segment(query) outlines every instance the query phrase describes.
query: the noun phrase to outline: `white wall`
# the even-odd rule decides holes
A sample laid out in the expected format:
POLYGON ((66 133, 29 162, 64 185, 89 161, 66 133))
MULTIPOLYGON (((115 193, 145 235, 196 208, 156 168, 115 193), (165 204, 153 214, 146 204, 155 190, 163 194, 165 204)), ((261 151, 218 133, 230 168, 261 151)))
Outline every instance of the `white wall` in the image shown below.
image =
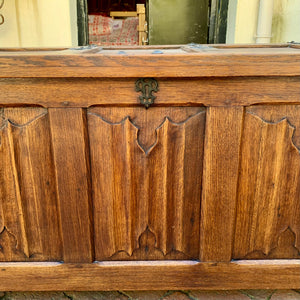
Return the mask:
MULTIPOLYGON (((229 0, 227 30, 226 43, 255 43, 255 38, 257 26, 257 19, 260 0, 229 0)), ((300 42, 300 0, 274 0, 274 5, 272 27, 272 34, 271 43, 285 43, 293 40, 300 42)))
POLYGON ((5 0, 4 5, 1 12, 5 19, 5 23, 0 26, 0 47, 68 47, 77 45, 77 21, 76 0, 5 0))

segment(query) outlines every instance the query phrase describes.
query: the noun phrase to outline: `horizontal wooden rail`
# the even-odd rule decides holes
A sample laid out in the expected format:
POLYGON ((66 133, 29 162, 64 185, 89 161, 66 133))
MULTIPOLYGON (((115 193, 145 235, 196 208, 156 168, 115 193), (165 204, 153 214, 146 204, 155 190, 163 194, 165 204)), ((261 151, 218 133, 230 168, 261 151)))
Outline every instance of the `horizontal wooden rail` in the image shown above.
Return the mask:
MULTIPOLYGON (((160 90, 155 101, 155 105, 173 105, 177 106, 181 105, 186 106, 193 105, 216 106, 244 106, 256 104, 267 104, 271 103, 282 104, 300 104, 300 76, 295 77, 241 77, 215 78, 211 79, 205 78, 196 78, 187 80, 179 78, 177 79, 159 79, 160 90)), ((40 105, 44 107, 61 107, 65 108, 76 107, 88 107, 94 105, 140 105, 139 95, 135 90, 136 78, 118 79, 82 78, 64 78, 60 79, 56 78, 10 78, 0 79, 0 105, 40 105)))
POLYGON ((213 77, 218 76, 222 77, 235 76, 300 76, 300 54, 298 49, 290 48, 274 48, 271 53, 268 49, 261 48, 239 49, 221 49, 213 47, 207 47, 188 53, 185 48, 180 48, 176 51, 169 49, 162 49, 142 48, 139 53, 132 49, 124 50, 114 49, 106 50, 92 49, 88 52, 78 50, 44 51, 40 52, 30 51, 0 52, 1 66, 0 77, 100 77, 104 78, 149 77, 213 77))
POLYGON ((300 287, 300 260, 255 260, 249 261, 241 260, 228 263, 202 263, 190 261, 164 261, 98 262, 91 264, 74 264, 47 262, 25 263, 0 263, 0 290, 20 291, 27 290, 29 286, 32 291, 71 290, 83 291, 87 290, 147 290, 180 289, 267 289, 276 288, 295 289, 300 287))

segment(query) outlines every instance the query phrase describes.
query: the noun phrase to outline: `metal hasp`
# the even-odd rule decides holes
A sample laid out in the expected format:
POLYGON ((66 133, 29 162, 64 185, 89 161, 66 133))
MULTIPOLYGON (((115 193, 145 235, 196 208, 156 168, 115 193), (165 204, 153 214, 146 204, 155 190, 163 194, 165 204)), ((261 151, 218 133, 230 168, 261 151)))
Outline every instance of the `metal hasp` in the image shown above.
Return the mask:
POLYGON ((157 97, 152 94, 154 92, 158 92, 158 83, 155 79, 151 78, 141 78, 136 81, 136 90, 137 92, 141 92, 142 94, 139 98, 141 104, 145 105, 146 110, 148 108, 149 108, 150 105, 154 103, 154 101, 156 98, 157 97))

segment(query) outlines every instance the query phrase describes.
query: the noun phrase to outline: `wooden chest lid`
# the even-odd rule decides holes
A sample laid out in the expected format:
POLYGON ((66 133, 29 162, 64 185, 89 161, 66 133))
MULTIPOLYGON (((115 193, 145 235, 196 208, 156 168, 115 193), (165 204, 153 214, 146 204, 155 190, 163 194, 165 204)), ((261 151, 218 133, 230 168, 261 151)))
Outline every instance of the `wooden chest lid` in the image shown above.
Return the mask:
POLYGON ((271 45, 209 45, 189 44, 178 46, 153 46, 118 48, 105 48, 93 46, 66 49, 0 49, 0 77, 99 77, 112 77, 116 78, 133 77, 217 77, 244 76, 300 76, 300 46, 293 44, 271 45))

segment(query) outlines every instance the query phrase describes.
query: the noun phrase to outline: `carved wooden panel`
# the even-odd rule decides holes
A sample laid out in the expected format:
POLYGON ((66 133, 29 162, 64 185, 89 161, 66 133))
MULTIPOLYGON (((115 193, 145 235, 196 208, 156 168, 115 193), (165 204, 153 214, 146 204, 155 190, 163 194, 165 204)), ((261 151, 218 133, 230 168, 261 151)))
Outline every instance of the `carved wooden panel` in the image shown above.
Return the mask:
POLYGON ((91 166, 94 214, 95 260, 125 260, 136 259, 140 260, 155 259, 197 259, 199 255, 199 230, 203 148, 205 117, 205 109, 200 107, 154 107, 147 110, 143 107, 109 108, 94 107, 88 110, 88 120, 90 144, 91 166))
POLYGON ((62 260, 62 249, 57 206, 55 180, 52 157, 51 142, 47 110, 42 108, 13 108, 0 108, 0 229, 0 261, 49 260, 62 260))
POLYGON ((268 106, 254 106, 246 109, 242 142, 237 208, 237 215, 233 258, 237 259, 246 258, 252 259, 279 258, 300 258, 300 157, 299 153, 300 139, 299 129, 300 123, 300 105, 270 105, 268 106))

